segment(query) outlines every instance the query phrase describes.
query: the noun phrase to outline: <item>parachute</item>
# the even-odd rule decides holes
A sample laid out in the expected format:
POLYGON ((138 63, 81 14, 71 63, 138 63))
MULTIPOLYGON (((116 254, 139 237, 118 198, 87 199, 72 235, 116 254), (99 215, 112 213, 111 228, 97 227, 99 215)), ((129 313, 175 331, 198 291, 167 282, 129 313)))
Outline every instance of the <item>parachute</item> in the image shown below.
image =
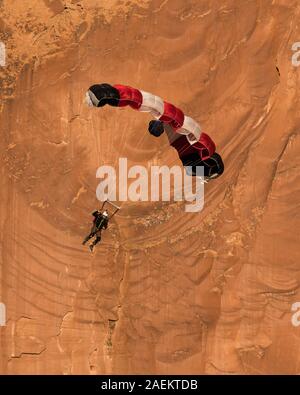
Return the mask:
POLYGON ((166 132, 171 146, 176 149, 184 167, 189 169, 189 175, 196 175, 196 170, 197 166, 204 166, 204 175, 207 180, 215 178, 221 175, 224 170, 224 165, 221 156, 215 152, 216 148, 215 144, 211 138, 201 130, 200 125, 192 118, 184 114, 183 111, 174 105, 165 101, 158 96, 142 90, 119 84, 113 85, 104 83, 91 86, 86 93, 86 100, 89 106, 102 107, 107 104, 116 107, 124 107, 128 106, 137 111, 150 113, 154 120, 150 121, 148 129, 151 134, 157 137, 166 132))

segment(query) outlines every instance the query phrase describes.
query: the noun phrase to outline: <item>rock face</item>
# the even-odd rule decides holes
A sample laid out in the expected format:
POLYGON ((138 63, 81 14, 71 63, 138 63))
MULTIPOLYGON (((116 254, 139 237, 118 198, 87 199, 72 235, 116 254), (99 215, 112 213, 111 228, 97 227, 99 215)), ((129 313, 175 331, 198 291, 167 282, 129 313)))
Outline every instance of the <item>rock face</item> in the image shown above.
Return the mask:
POLYGON ((299 83, 300 68, 292 66, 292 43, 300 41, 299 10, 296 0, 251 2, 197 0, 109 1, 24 0, 17 5, 5 0, 0 3, 0 40, 6 44, 7 64, 1 68, 1 137, 1 239, 0 302, 6 305, 6 326, 0 327, 0 373, 100 374, 109 373, 289 373, 300 374, 300 328, 292 325, 292 303, 300 302, 299 231, 300 140, 299 83), (179 164, 176 152, 169 147, 166 136, 156 139, 147 133, 148 115, 114 108, 90 109, 83 104, 84 91, 92 84, 102 82, 128 84, 156 94, 179 106, 199 122, 215 141, 225 163, 225 174, 205 187, 205 208, 199 213, 185 213, 181 203, 126 203, 103 237, 103 243, 92 256, 80 244, 90 225, 89 213, 99 205, 95 195, 97 185, 96 170, 102 164, 116 164, 120 157, 127 157, 130 164, 179 164))

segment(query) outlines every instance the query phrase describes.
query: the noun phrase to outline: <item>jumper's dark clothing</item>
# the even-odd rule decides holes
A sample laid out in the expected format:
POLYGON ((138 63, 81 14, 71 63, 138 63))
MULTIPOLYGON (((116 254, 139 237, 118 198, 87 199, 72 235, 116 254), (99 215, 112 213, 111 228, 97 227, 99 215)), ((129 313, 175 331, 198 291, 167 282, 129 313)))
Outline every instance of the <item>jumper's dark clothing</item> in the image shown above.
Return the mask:
POLYGON ((84 239, 83 244, 84 244, 89 240, 95 236, 96 236, 93 242, 90 246, 91 251, 92 251, 94 246, 99 242, 101 241, 101 233, 102 229, 107 229, 109 218, 108 220, 108 216, 104 216, 100 211, 96 210, 92 214, 94 217, 93 221, 93 225, 91 229, 90 234, 84 239))
POLYGON ((100 211, 97 210, 92 213, 92 214, 94 217, 93 221, 94 225, 98 230, 101 229, 106 229, 108 225, 108 217, 103 215, 100 211))

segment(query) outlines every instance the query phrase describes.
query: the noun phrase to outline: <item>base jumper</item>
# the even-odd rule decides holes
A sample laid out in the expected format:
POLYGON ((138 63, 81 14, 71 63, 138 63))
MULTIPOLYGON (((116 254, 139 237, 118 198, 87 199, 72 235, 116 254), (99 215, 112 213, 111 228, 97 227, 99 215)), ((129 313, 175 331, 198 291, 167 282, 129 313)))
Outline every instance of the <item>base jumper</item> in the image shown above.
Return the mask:
POLYGON ((92 213, 93 217, 94 215, 93 224, 90 233, 84 240, 82 244, 84 245, 91 239, 95 237, 94 241, 89 245, 91 252, 93 251, 95 245, 101 241, 101 233, 103 229, 107 229, 108 224, 109 220, 108 212, 105 210, 102 214, 102 212, 97 210, 92 213))
POLYGON ((101 241, 101 233, 103 229, 107 229, 110 220, 121 208, 107 199, 104 201, 100 210, 97 210, 92 213, 93 217, 93 224, 90 232, 88 236, 83 240, 82 244, 84 245, 91 239, 95 237, 94 241, 89 245, 90 250, 92 253, 95 246, 101 241), (112 213, 112 211, 108 212, 108 210, 104 209, 107 206, 114 209, 112 213))

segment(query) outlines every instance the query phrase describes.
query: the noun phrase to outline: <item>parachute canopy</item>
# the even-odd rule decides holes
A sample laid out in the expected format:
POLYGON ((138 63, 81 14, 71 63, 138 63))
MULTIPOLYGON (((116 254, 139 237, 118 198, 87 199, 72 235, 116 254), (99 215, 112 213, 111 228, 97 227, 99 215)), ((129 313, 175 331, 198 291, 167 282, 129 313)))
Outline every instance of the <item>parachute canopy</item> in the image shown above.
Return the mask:
POLYGON ((87 102, 90 106, 102 107, 106 104, 117 107, 124 107, 128 106, 135 110, 143 112, 149 112, 156 119, 150 122, 148 130, 153 136, 159 137, 165 130, 171 146, 175 148, 184 166, 204 166, 204 172, 206 177, 213 178, 223 173, 224 167, 221 157, 215 152, 216 148, 215 144, 211 138, 201 130, 200 125, 192 118, 184 114, 183 111, 174 105, 165 101, 158 96, 142 90, 119 84, 113 85, 105 83, 93 85, 89 88, 86 94, 87 102))

